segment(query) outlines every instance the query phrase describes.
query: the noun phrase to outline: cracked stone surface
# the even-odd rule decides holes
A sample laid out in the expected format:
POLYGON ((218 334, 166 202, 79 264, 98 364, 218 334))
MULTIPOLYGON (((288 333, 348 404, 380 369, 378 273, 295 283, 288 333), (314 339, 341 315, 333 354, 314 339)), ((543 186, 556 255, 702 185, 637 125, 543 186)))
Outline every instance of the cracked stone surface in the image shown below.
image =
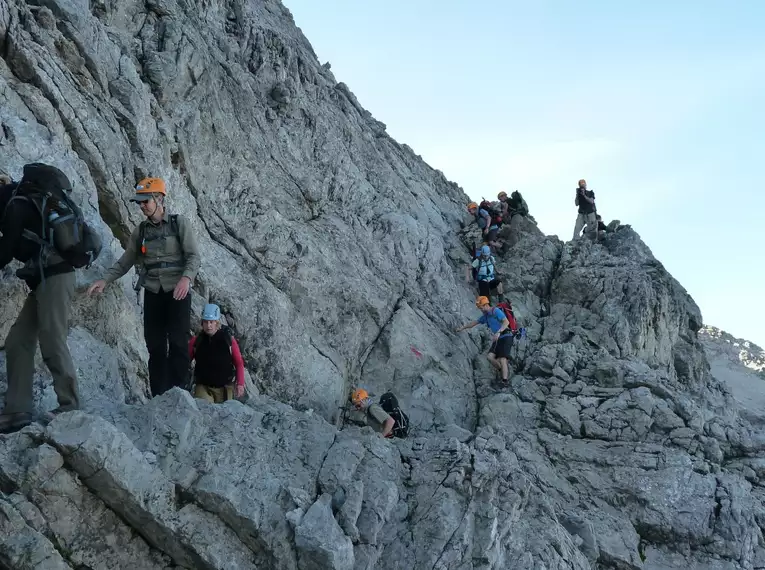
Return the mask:
MULTIPOLYGON (((285 7, 275 0, 175 1, 2 0, 0 12, 0 169, 18 177, 25 162, 42 159, 59 165, 75 184, 75 196, 108 245, 95 267, 77 274, 81 290, 118 257, 140 213, 127 202, 136 179, 151 174, 168 180, 171 209, 188 216, 198 235, 204 261, 192 297, 195 312, 209 299, 220 304, 243 346, 251 387, 249 401, 211 405, 177 389, 148 401, 141 312, 129 275, 95 299, 77 297, 68 340, 81 382, 83 409, 0 438, 0 568, 192 569, 383 569, 525 570, 654 569, 751 570, 764 567, 765 421, 761 410, 741 407, 707 357, 734 357, 731 338, 709 332, 695 303, 630 227, 615 221, 603 242, 562 242, 520 216, 502 230, 498 268, 528 339, 515 343, 510 387, 498 389, 485 354, 491 342, 484 329, 454 334, 454 328, 478 316, 463 271, 479 233, 464 215, 465 193, 391 137, 317 58, 285 7), (408 440, 383 440, 369 428, 336 429, 338 408, 351 384, 395 392, 413 422, 408 440)), ((12 265, 0 274, 0 338, 4 338, 26 295, 12 265)), ((37 413, 56 406, 50 378, 38 353, 35 398, 37 413)), ((0 362, 0 405, 5 389, 4 362, 0 362)), ((757 360, 750 345, 746 363, 757 360)))

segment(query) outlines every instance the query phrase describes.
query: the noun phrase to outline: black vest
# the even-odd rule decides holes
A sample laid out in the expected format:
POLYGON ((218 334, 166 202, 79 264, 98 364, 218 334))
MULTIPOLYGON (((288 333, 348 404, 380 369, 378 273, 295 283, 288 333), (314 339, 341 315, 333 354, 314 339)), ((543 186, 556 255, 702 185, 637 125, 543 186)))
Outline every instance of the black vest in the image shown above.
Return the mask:
MULTIPOLYGON (((588 202, 580 197, 578 207, 578 213, 587 214, 592 213, 596 211, 595 205, 588 202)), ((594 199, 594 191, 589 190, 585 190, 584 194, 587 198, 594 199)), ((577 190, 577 195, 579 194, 579 190, 577 190)))
POLYGON ((236 371, 232 356, 227 332, 219 330, 212 338, 203 332, 199 333, 195 343, 195 350, 194 357, 196 362, 194 376, 197 384, 213 387, 223 387, 230 384, 234 381, 236 371))

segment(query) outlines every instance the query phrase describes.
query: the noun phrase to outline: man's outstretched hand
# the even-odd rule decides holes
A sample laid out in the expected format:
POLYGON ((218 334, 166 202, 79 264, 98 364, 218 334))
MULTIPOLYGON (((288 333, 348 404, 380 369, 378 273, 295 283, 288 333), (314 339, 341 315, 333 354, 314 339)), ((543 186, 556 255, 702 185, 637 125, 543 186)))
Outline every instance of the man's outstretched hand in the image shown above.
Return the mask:
POLYGON ((100 294, 104 291, 106 284, 106 280, 100 279, 91 284, 87 291, 88 295, 96 294, 100 294))

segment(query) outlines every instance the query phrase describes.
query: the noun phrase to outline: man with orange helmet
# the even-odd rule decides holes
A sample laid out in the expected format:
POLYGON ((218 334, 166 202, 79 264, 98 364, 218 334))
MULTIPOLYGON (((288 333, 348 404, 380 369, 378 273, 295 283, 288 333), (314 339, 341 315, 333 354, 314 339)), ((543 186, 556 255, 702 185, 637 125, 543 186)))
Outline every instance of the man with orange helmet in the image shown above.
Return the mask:
POLYGON ((467 205, 467 209, 471 216, 473 216, 479 228, 481 228, 484 241, 493 247, 497 247, 500 245, 497 241, 497 237, 499 226, 489 211, 475 202, 471 202, 467 205))
POLYGON ((374 403, 366 390, 362 388, 352 390, 351 399, 354 409, 351 413, 350 420, 357 424, 368 425, 384 437, 391 437, 395 424, 394 418, 385 411, 381 405, 374 403))
POLYGON ((146 218, 132 232, 123 255, 105 274, 103 278, 93 283, 88 290, 88 294, 101 293, 108 284, 120 278, 134 266, 140 271, 136 290, 144 289, 144 335, 149 355, 149 371, 151 394, 156 396, 175 386, 185 386, 190 363, 189 356, 191 298, 190 289, 201 264, 197 242, 190 221, 182 215, 168 213, 165 206, 166 190, 165 182, 159 178, 145 178, 136 185, 134 197, 129 201, 137 203, 146 218))
POLYGON ((489 298, 485 296, 479 296, 476 300, 476 305, 483 314, 476 320, 455 329, 458 333, 463 330, 472 328, 480 324, 486 325, 492 331, 492 343, 488 355, 488 360, 501 374, 502 383, 508 383, 508 361, 513 342, 513 334, 508 317, 503 310, 498 307, 492 307, 489 298))

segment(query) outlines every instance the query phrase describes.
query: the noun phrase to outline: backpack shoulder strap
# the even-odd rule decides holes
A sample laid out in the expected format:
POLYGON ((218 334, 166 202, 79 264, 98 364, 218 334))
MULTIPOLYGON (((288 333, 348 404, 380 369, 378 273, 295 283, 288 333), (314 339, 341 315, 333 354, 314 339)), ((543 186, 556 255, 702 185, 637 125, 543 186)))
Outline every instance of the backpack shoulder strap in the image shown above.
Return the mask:
POLYGON ((145 238, 146 228, 146 220, 144 220, 139 223, 138 232, 138 242, 136 246, 136 250, 140 253, 144 253, 140 249, 145 238))
POLYGON ((179 221, 178 218, 179 214, 171 214, 169 217, 171 230, 172 234, 176 236, 180 237, 179 221))
POLYGON ((201 335, 197 334, 194 338, 193 347, 195 355, 200 342, 200 340, 201 335))
POLYGON ((40 192, 32 192, 20 194, 19 191, 23 184, 19 183, 14 190, 11 197, 6 205, 6 209, 3 213, 3 218, 6 214, 9 206, 14 200, 27 202, 33 205, 41 217, 41 235, 38 235, 32 231, 25 228, 22 232, 23 237, 42 246, 50 245, 41 236, 46 236, 46 220, 43 214, 45 206, 47 201, 48 195, 40 192))
POLYGON ((231 353, 233 349, 233 333, 232 329, 228 326, 224 326, 220 329, 224 332, 224 335, 230 350, 231 353))

